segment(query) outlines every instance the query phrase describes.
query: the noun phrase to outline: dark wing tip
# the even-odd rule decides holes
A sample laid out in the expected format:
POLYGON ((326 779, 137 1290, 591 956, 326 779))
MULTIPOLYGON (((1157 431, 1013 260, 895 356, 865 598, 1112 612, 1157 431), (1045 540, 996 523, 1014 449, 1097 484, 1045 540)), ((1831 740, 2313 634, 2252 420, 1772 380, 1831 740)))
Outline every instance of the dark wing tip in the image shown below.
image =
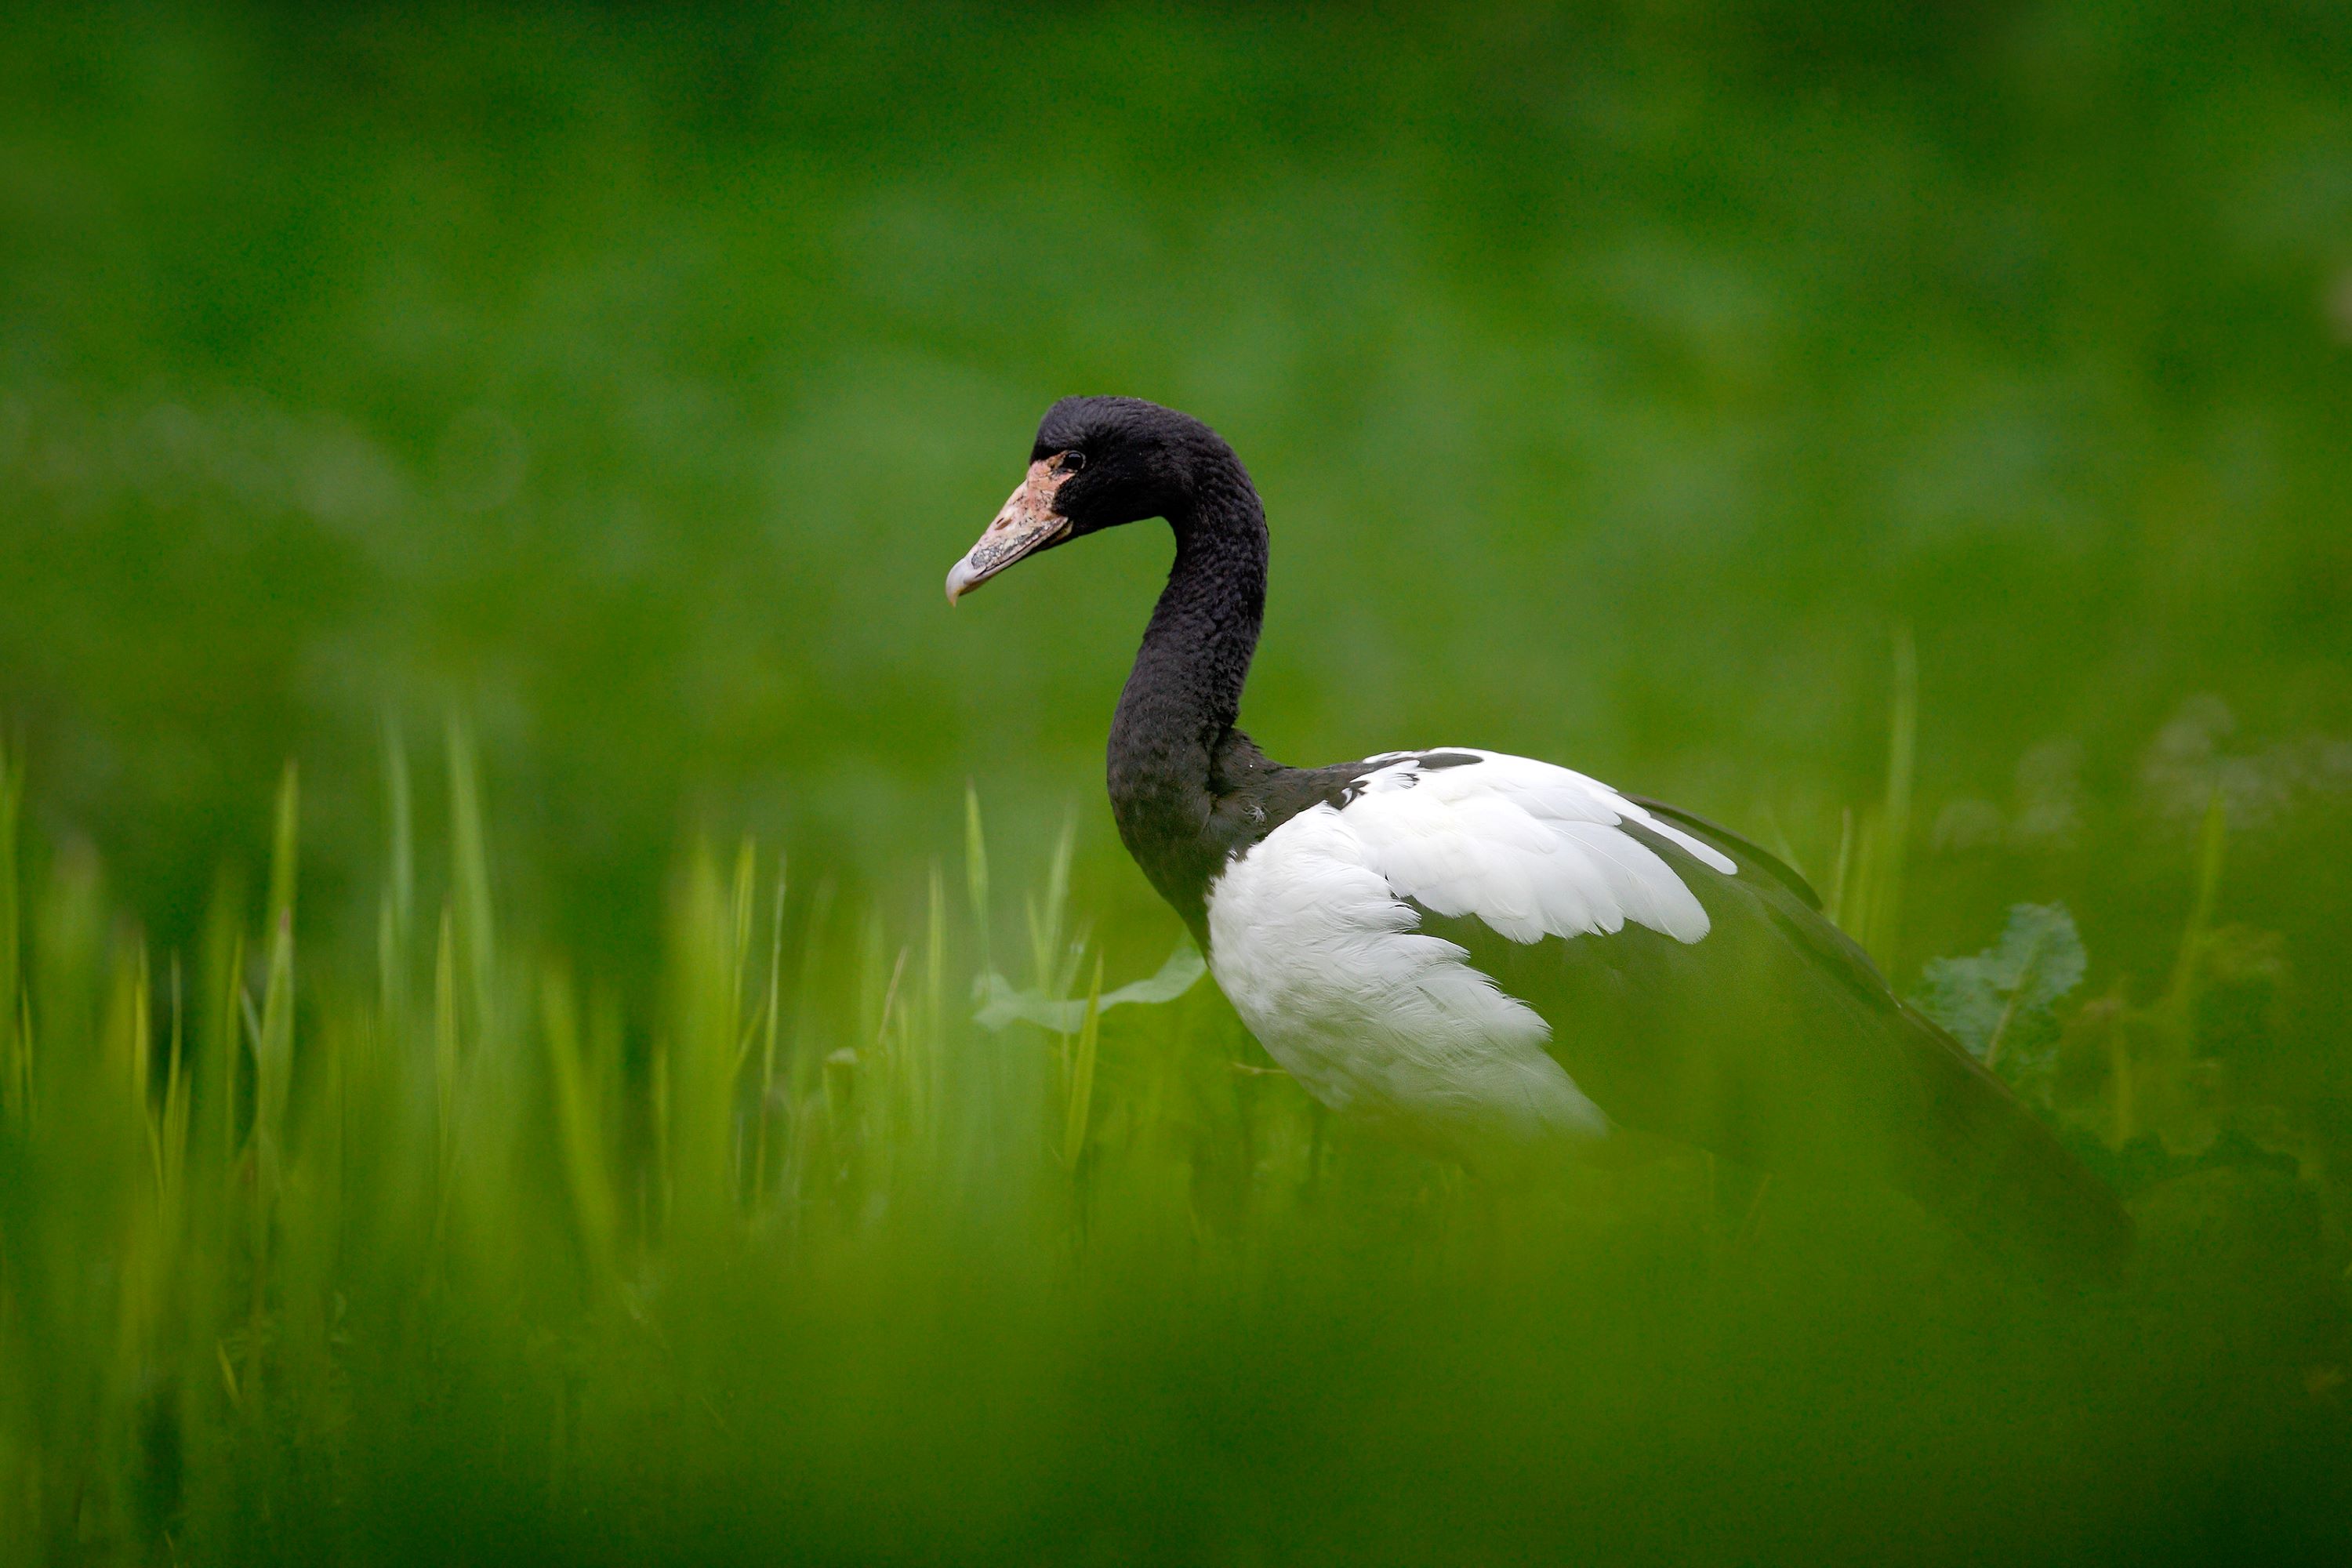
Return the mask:
POLYGON ((1784 885, 1816 912, 1824 910, 1823 900, 1804 877, 1778 857, 1747 838, 1692 812, 1654 799, 1630 795, 1623 797, 1649 812, 1710 840, 1735 859, 1752 864, 1767 875, 1784 885))

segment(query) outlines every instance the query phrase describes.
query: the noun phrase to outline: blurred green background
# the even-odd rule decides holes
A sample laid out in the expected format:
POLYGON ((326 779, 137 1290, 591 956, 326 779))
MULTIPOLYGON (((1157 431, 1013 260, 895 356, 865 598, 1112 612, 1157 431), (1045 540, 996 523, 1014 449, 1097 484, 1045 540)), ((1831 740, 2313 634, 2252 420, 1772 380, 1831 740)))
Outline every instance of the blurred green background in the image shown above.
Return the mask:
MULTIPOLYGON (((1244 720, 1275 754, 1306 763, 1448 741, 1531 752, 1759 830, 1769 810, 1815 870, 1882 764, 1890 635, 1907 622, 1920 647, 1922 828, 1965 799, 1961 839, 2047 848, 2021 896, 2116 875, 2197 791, 2148 788, 2150 746, 2186 713, 2198 743, 2252 756, 2330 738, 2273 805, 2346 798, 2352 634, 2352 26, 2333 5, 1466 7, 1370 18, 1351 9, 288 7, 11 8, 0 60, 0 704, 38 763, 40 805, 101 845, 128 886, 189 916, 226 845, 257 859, 279 761, 311 764, 310 868, 340 889, 373 861, 380 723, 473 716, 502 824, 583 941, 625 942, 688 822, 743 825, 861 868, 932 852, 969 775, 993 805, 1078 804, 1100 895, 1145 907, 1098 803, 1099 741, 1166 550, 1146 528, 1040 564, 950 616, 938 581, 1011 487, 1043 406, 1070 391, 1132 392, 1198 412, 1233 439, 1265 489, 1277 542, 1271 622, 1244 720)), ((2316 921, 2316 878, 2271 889, 2316 921)))
MULTIPOLYGON (((2352 1132, 2352 11, 2326 0, 1919 6, 1661 0, 1593 7, 896 6, 9 6, 0 16, 0 734, 26 765, 29 853, 70 868, 88 847, 157 953, 194 951, 222 868, 259 895, 280 768, 300 763, 304 940, 348 974, 372 974, 387 852, 386 731, 426 755, 452 713, 475 734, 506 928, 614 979, 635 1031, 656 1013, 671 871, 693 836, 752 834, 844 899, 913 909, 926 868, 960 856, 967 780, 1014 887, 1075 813, 1077 894, 1114 984, 1157 963, 1178 929, 1119 852, 1099 790, 1103 731, 1169 550, 1146 526, 1034 563, 950 613, 940 581, 1018 478, 1038 414, 1069 392, 1133 393, 1199 414, 1235 444, 1265 493, 1276 541, 1271 615, 1243 721, 1275 756, 1312 763, 1411 744, 1469 743, 1540 755, 1726 820, 1830 880, 1849 815, 1883 795, 1898 646, 1916 647, 1917 751, 1902 918, 1877 945, 1901 990, 1930 957, 1982 948, 2021 900, 2072 909, 2109 1023, 2205 971, 2194 1106, 2164 1127, 2186 1160, 2221 1132, 2286 1156, 2340 1265, 2352 1132), (2199 826, 2218 796, 2229 836, 2204 925, 2193 921, 2199 826)), ((2325 1419, 2345 1442, 2339 1361, 2281 1348, 2325 1419)), ((1963 1432, 2070 1429, 1990 1394, 1963 1432)), ((1157 1406, 1142 1458, 1189 1453, 1192 1417, 1157 1406)), ((1171 1367, 1212 1364, 1240 1342, 1171 1331, 1171 1367)), ((2183 1447, 2133 1481, 2198 1468, 2183 1447)), ((1850 1387, 1844 1431, 1878 1433, 1850 1387)))

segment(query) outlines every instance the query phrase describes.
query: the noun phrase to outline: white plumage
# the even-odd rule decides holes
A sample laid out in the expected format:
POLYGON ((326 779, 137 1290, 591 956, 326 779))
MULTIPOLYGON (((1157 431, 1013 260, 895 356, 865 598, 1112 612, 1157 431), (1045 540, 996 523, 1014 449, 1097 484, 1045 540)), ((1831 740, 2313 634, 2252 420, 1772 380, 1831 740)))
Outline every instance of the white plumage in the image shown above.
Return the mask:
POLYGON ((1496 1135, 1521 1146, 1564 1134, 1588 1139, 1606 1134, 1609 1121, 1546 1051, 1551 1030, 1543 1018, 1469 965, 1461 946, 1421 932, 1410 899, 1442 915, 1474 917, 1517 942, 1618 931, 1629 921, 1692 944, 1709 931, 1707 913, 1667 861, 1621 826, 1632 819, 1727 876, 1738 869, 1732 861, 1593 780, 1558 766, 1499 753, 1450 748, 1445 753, 1389 753, 1355 784, 1344 805, 1318 805, 1286 821, 1223 871, 1208 892, 1211 963, 1219 984, 1272 1056, 1328 1106, 1366 1115, 1421 1139, 1491 1155, 1496 1135))

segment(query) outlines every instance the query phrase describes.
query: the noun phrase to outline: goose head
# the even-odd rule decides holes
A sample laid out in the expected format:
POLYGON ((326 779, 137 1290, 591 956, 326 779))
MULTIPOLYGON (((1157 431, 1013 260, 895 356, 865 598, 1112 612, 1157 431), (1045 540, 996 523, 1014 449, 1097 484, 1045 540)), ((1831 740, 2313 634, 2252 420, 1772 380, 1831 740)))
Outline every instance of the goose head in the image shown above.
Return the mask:
POLYGON ((1157 516, 1179 522, 1192 512, 1198 478, 1205 465, 1232 462, 1230 450, 1208 426, 1186 415, 1143 400, 1114 396, 1066 397, 1049 408, 1039 426, 1026 476, 975 544, 948 574, 945 591, 950 603, 1022 560, 1091 532, 1157 516))

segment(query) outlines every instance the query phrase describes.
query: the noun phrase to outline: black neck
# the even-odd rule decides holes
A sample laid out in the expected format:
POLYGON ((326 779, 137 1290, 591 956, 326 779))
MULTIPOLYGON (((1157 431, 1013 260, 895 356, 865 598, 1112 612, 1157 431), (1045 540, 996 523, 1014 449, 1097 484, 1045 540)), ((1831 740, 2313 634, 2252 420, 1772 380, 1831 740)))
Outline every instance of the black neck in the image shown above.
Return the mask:
POLYGON ((1261 504, 1239 461, 1223 451, 1192 475, 1187 500, 1168 513, 1176 542, 1176 557, 1118 704, 1109 735, 1107 780, 1121 837, 1147 875, 1200 936, 1205 888, 1222 863, 1223 850, 1213 823, 1223 780, 1237 748, 1257 762, 1256 752, 1233 728, 1263 619, 1269 544, 1261 504))

